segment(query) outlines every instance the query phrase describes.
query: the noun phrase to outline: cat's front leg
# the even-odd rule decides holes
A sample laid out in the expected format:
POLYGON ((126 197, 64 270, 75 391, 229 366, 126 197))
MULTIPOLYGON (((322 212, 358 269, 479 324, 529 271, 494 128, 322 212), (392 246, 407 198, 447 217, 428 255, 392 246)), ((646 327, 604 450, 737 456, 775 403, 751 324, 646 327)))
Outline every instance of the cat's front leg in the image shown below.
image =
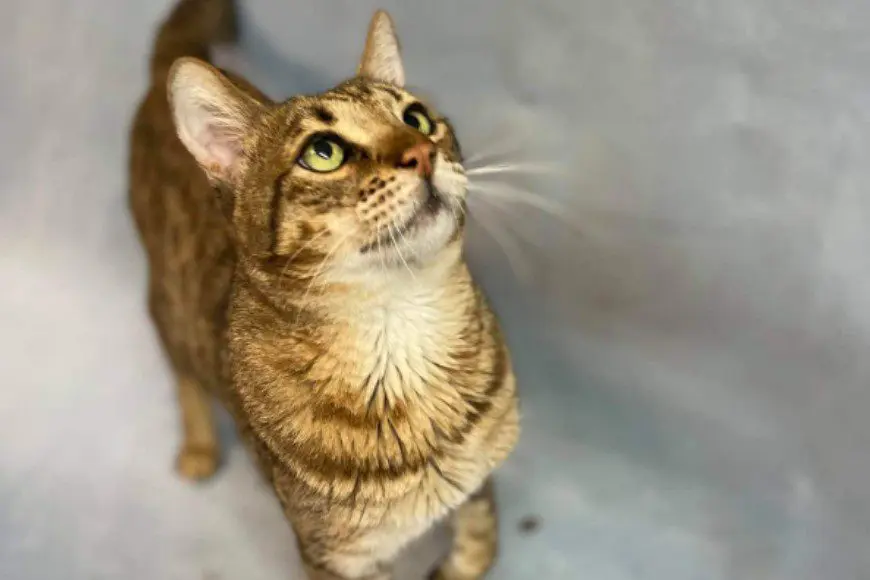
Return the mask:
POLYGON ((479 491, 474 494, 451 515, 451 525, 453 532, 453 541, 451 550, 444 562, 430 573, 429 580, 480 580, 485 577, 495 561, 498 545, 498 525, 493 485, 490 477, 479 491))
POLYGON ((358 553, 353 550, 344 549, 312 550, 303 546, 303 561, 309 580, 393 580, 392 566, 371 560, 371 555, 358 553), (317 558, 312 558, 311 551, 319 552, 317 558))

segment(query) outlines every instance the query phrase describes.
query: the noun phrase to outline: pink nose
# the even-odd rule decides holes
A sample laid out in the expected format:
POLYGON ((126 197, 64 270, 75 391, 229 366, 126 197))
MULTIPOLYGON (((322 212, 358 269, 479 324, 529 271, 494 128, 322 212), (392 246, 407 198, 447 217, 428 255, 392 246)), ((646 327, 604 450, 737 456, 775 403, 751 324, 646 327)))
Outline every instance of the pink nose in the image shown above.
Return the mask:
POLYGON ((421 142, 405 150, 401 156, 398 166, 402 168, 414 169, 422 178, 427 179, 431 177, 433 169, 434 147, 432 143, 428 142, 421 142))

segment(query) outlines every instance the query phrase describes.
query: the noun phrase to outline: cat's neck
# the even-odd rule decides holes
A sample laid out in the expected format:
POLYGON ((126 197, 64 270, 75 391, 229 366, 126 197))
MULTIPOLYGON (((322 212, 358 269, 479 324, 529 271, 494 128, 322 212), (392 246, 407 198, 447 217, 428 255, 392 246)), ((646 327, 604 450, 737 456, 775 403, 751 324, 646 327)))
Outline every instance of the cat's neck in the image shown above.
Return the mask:
POLYGON ((372 269, 364 272, 338 272, 330 278, 331 287, 321 298, 321 306, 329 311, 332 316, 346 318, 351 322, 357 321, 364 323, 370 313, 381 311, 388 314, 403 315, 422 308, 448 308, 450 304, 464 294, 470 284, 470 277, 459 250, 450 248, 437 260, 424 266, 414 265, 372 269))
POLYGON ((320 395, 327 397, 325 389, 335 387, 339 393, 350 394, 354 412, 367 408, 367 401, 378 401, 382 404, 406 398, 409 390, 420 392, 453 363, 453 354, 463 351, 463 344, 479 325, 476 321, 480 314, 479 296, 460 253, 424 267, 388 270, 333 277, 315 297, 288 297, 294 305, 284 310, 251 284, 245 284, 236 295, 230 333, 237 363, 251 371, 236 379, 253 389, 264 386, 261 396, 272 398, 274 393, 264 387, 287 378, 287 368, 296 377, 302 368, 307 382, 320 385, 320 395))
POLYGON ((433 389, 440 390, 439 379, 444 368, 451 368, 454 353, 461 351, 473 324, 471 319, 480 314, 475 309, 476 292, 465 264, 459 259, 428 268, 400 269, 376 276, 356 286, 349 286, 343 293, 343 299, 330 304, 328 309, 334 340, 328 348, 329 356, 341 371, 349 392, 356 392, 379 408, 386 408, 398 401, 404 401, 406 405, 436 395, 433 389))
POLYGON ((327 273, 317 280, 285 285, 280 279, 264 278, 255 271, 241 277, 249 289, 248 298, 279 313, 279 317, 270 324, 269 334, 320 335, 327 327, 353 329, 366 334, 382 326, 411 321, 418 330, 449 331, 451 326, 460 323, 466 313, 465 305, 473 299, 474 287, 459 246, 445 248, 439 258, 424 265, 415 264, 340 270, 327 273))
POLYGON ((439 260, 424 267, 401 267, 382 270, 378 269, 363 275, 350 275, 340 278, 336 284, 334 293, 323 297, 321 308, 334 321, 341 322, 364 333, 384 332, 387 336, 408 335, 414 332, 426 334, 439 334, 452 332, 454 326, 461 323, 465 311, 463 307, 473 293, 470 276, 460 254, 446 254, 439 260))

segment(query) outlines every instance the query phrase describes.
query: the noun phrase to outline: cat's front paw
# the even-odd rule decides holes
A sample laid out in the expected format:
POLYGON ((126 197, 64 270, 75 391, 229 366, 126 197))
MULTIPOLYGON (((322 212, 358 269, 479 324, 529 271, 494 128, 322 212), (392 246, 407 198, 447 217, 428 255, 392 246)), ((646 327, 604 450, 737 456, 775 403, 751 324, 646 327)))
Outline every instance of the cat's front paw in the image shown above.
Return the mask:
POLYGON ((210 477, 215 473, 218 463, 218 453, 216 448, 199 445, 186 444, 181 449, 178 455, 176 463, 176 471, 185 478, 194 481, 198 481, 206 479, 210 477))
POLYGON ((485 572, 478 575, 464 575, 454 570, 449 569, 449 566, 442 565, 434 568, 427 577, 427 580, 483 580, 487 576, 485 572))

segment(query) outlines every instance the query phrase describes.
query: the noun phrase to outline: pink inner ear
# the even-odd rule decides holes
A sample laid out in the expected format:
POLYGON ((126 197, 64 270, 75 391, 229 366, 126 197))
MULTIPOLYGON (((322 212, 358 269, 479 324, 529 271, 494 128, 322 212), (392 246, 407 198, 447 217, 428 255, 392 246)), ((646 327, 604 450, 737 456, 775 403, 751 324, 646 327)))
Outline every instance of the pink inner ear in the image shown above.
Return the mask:
POLYGON ((242 153, 241 141, 237 133, 227 126, 217 123, 211 123, 202 128, 196 139, 203 145, 208 157, 207 163, 208 167, 220 167, 220 173, 227 173, 233 171, 242 153))

